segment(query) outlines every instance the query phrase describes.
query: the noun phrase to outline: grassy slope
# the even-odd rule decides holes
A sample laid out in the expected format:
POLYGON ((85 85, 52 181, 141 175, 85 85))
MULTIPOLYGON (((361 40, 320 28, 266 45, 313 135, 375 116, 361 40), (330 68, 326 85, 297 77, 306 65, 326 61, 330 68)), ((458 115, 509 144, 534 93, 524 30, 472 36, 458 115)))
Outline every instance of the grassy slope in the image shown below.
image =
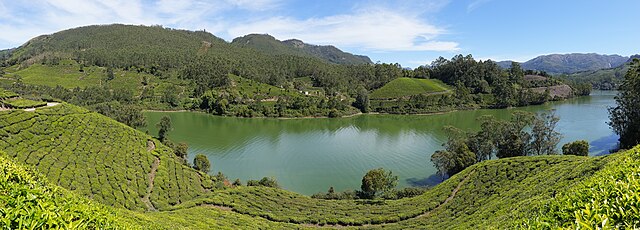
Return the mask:
POLYGON ((158 82, 157 78, 151 75, 144 73, 138 73, 134 71, 127 71, 119 69, 114 69, 114 74, 115 78, 107 83, 106 81, 107 73, 106 68, 94 66, 84 67, 82 73, 80 70, 80 64, 72 60, 63 60, 59 65, 49 65, 35 64, 22 68, 16 65, 6 69, 7 73, 5 77, 9 79, 15 79, 19 76, 22 81, 27 84, 38 85, 43 85, 53 87, 60 86, 71 89, 77 87, 84 88, 90 86, 99 86, 104 84, 108 84, 115 88, 122 88, 130 90, 139 94, 143 87, 142 82, 143 77, 146 76, 150 84, 158 82))
POLYGON ((147 208, 142 198, 147 194, 150 172, 155 161, 160 160, 150 196, 150 200, 156 208, 165 208, 188 200, 212 188, 213 184, 209 176, 204 175, 184 165, 174 158, 171 150, 154 140, 156 149, 148 151, 148 142, 152 137, 103 116, 72 105, 63 104, 54 107, 40 108, 33 112, 17 110, 0 112, 0 148, 6 151, 14 161, 32 166, 48 177, 51 182, 92 198, 102 203, 134 210, 142 210, 147 208))
POLYGON ((444 92, 450 88, 441 82, 431 79, 402 78, 398 78, 388 83, 379 89, 375 90, 371 95, 371 99, 382 99, 397 98, 415 95, 420 94, 424 94, 444 92))
MULTIPOLYGON (((14 111, 0 112, 0 148, 8 153, 8 159, 34 167, 54 183, 104 204, 141 211, 146 208, 141 198, 146 192, 149 170, 157 156, 160 162, 151 199, 157 207, 167 211, 147 213, 117 209, 117 218, 125 224, 149 228, 174 228, 179 227, 198 228, 292 228, 318 224, 357 225, 368 228, 453 228, 464 229, 481 227, 508 228, 517 226, 544 213, 561 213, 560 217, 540 217, 540 222, 562 225, 574 222, 570 213, 592 203, 586 201, 608 197, 599 193, 607 190, 589 191, 591 185, 618 186, 617 193, 606 193, 611 197, 629 197, 628 188, 637 189, 637 177, 631 176, 638 167, 638 150, 601 157, 552 156, 524 157, 486 161, 470 167, 420 196, 393 201, 338 201, 318 200, 279 189, 255 187, 244 187, 206 192, 206 177, 178 163, 167 149, 157 142, 157 150, 147 152, 147 141, 150 137, 99 115, 74 106, 64 104, 59 106, 38 109, 34 112, 14 111), (620 186, 618 178, 626 178, 631 187, 620 186), (556 207, 554 212, 544 212, 544 207, 556 207), (452 196, 455 187, 460 189, 452 196), (615 177, 605 177, 611 173, 615 177)), ((637 202, 637 195, 628 199, 637 202)))

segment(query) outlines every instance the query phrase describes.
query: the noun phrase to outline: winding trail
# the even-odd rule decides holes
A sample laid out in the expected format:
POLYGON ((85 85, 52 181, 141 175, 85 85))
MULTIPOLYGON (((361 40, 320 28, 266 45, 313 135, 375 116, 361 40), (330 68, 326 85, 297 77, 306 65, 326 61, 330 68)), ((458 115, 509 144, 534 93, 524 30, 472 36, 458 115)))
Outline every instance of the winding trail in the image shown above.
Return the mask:
MULTIPOLYGON (((446 205, 453 200, 462 187, 470 178, 475 173, 475 169, 467 175, 462 181, 460 181, 456 187, 451 193, 444 201, 434 208, 423 213, 422 214, 405 219, 397 221, 375 224, 352 225, 338 224, 328 224, 322 225, 316 224, 312 224, 292 223, 302 226, 306 227, 327 228, 332 228, 355 227, 366 227, 379 226, 383 225, 396 223, 404 221, 426 217, 436 211, 440 210, 446 205)), ((244 215, 248 215, 236 211, 233 207, 224 206, 220 205, 208 204, 202 204, 198 206, 214 208, 223 211, 230 211, 239 214, 244 215)), ((266 219, 273 222, 286 223, 290 223, 288 222, 280 221, 268 219, 266 219)), ((256 217, 261 217, 259 216, 253 216, 256 217)))
POLYGON ((151 171, 148 175, 149 182, 145 196, 142 199, 143 203, 146 205, 148 210, 153 211, 157 211, 157 210, 150 201, 150 196, 154 186, 154 181, 160 162, 160 160, 157 156, 151 167, 151 171))

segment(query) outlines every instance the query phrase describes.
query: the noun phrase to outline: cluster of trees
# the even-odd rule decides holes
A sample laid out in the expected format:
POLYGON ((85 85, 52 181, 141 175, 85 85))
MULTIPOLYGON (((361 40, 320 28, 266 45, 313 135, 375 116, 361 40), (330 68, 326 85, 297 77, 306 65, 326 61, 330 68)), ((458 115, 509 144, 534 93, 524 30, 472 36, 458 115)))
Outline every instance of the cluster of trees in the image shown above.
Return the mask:
POLYGON ((465 87, 468 92, 472 94, 491 94, 495 99, 490 105, 496 107, 522 106, 536 104, 540 104, 552 99, 549 97, 548 92, 542 93, 537 93, 526 88, 529 88, 556 85, 562 83, 543 72, 527 71, 522 69, 519 63, 513 61, 510 68, 506 70, 501 69, 496 63, 490 60, 486 61, 475 61, 471 55, 464 56, 458 55, 449 60, 441 57, 433 62, 430 68, 426 69, 430 78, 438 79, 448 84, 465 87), (525 74, 542 74, 548 79, 537 83, 533 83, 524 79, 525 74))
POLYGON ((615 98, 616 102, 616 106, 609 109, 609 115, 610 119, 609 124, 616 134, 620 136, 619 140, 620 148, 624 149, 628 149, 640 144, 640 59, 634 59, 631 64, 619 88, 619 93, 615 98))
POLYGON ((454 127, 449 126, 445 128, 448 134, 448 140, 444 145, 445 149, 437 151, 431 156, 431 160, 440 174, 451 176, 478 162, 490 159, 494 157, 503 158, 520 156, 547 155, 558 154, 556 147, 561 138, 561 134, 555 130, 559 118, 551 111, 535 115, 531 113, 516 110, 509 121, 495 119, 492 115, 479 118, 481 129, 477 132, 464 132, 454 127))

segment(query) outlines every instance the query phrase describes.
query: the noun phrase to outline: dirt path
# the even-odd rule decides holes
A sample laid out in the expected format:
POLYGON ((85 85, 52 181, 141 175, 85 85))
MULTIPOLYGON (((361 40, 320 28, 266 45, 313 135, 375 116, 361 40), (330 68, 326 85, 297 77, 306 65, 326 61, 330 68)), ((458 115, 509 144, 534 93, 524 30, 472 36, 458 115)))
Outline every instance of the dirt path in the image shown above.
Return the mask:
POLYGON ((32 112, 36 110, 36 108, 50 107, 55 106, 60 104, 61 103, 53 102, 48 102, 45 106, 37 107, 27 108, 23 110, 26 111, 32 112))
MULTIPOLYGON (((413 217, 415 218, 419 218, 428 216, 435 211, 439 210, 440 209, 447 204, 453 199, 454 199, 457 193, 461 188, 464 183, 469 180, 469 178, 476 172, 474 171, 473 171, 467 175, 457 186, 452 192, 448 198, 442 203, 435 208, 416 217, 413 217)), ((414 219, 413 218, 409 218, 412 219, 414 219)))
MULTIPOLYGON (((402 220, 401 221, 406 221, 426 217, 438 210, 439 210, 453 200, 462 187, 470 178, 476 171, 473 171, 467 175, 456 187, 451 193, 449 197, 448 197, 440 204, 434 208, 419 215, 409 218, 402 220)), ((333 228, 356 227, 368 227, 377 226, 396 223, 401 222, 397 221, 395 222, 389 222, 381 224, 374 224, 354 225, 332 224, 321 225, 315 224, 298 224, 305 227, 328 228, 333 228)), ((237 212, 231 207, 209 204, 203 204, 199 206, 215 208, 222 211, 229 211, 237 213, 242 214, 237 212)), ((277 221, 269 220, 275 222, 283 222, 281 221, 277 221)))
POLYGON ((150 201, 150 196, 154 186, 154 180, 160 163, 160 159, 156 158, 153 163, 151 169, 151 170, 148 176, 149 182, 146 194, 145 195, 142 199, 143 203, 146 205, 148 210, 151 211, 157 211, 156 209, 150 201))

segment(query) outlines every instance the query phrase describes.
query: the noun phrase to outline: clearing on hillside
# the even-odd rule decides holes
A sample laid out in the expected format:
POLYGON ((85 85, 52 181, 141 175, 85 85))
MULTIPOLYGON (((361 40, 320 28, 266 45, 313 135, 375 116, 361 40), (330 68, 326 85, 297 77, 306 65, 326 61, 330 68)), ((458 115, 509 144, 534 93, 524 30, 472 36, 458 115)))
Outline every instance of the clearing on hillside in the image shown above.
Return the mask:
POLYGON ((432 79, 428 79, 408 78, 402 77, 404 78, 398 78, 386 84, 382 87, 374 91, 371 95, 371 99, 392 99, 409 96, 421 94, 439 93, 448 91, 450 87, 440 81, 432 79))

